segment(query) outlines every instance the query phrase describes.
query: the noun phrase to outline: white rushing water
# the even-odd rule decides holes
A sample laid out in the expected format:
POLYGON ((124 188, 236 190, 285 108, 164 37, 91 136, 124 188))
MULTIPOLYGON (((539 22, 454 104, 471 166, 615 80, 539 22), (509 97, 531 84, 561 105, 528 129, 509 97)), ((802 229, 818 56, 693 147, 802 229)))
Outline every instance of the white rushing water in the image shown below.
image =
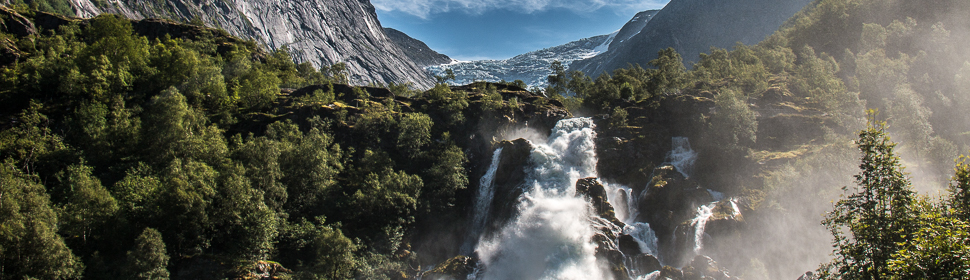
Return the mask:
POLYGON ((694 219, 692 219, 690 224, 694 229, 694 253, 699 255, 703 247, 703 238, 705 233, 706 225, 708 221, 713 215, 713 209, 716 203, 716 201, 708 205, 703 205, 698 208, 698 212, 694 219))
POLYGON ((692 150, 687 137, 672 137, 672 149, 667 156, 667 163, 671 164, 679 172, 686 178, 688 179, 693 169, 693 165, 697 158, 697 153, 692 150))
POLYGON ((494 195, 495 192, 493 184, 493 180, 499 164, 501 153, 503 149, 500 147, 494 151, 489 167, 480 180, 479 188, 474 205, 474 209, 471 227, 469 231, 469 236, 466 240, 461 251, 466 255, 471 252, 472 248, 480 235, 483 233, 494 195))
POLYGON ((559 121, 546 143, 532 143, 531 165, 535 168, 529 171, 527 182, 531 182, 531 187, 523 195, 517 207, 518 215, 490 239, 480 241, 476 249, 483 268, 475 275, 476 279, 611 279, 605 263, 598 262, 594 255, 597 245, 590 240, 596 232, 593 226, 594 216, 590 205, 584 198, 575 196, 574 185, 577 179, 596 176, 595 133, 591 118, 574 118, 559 121))

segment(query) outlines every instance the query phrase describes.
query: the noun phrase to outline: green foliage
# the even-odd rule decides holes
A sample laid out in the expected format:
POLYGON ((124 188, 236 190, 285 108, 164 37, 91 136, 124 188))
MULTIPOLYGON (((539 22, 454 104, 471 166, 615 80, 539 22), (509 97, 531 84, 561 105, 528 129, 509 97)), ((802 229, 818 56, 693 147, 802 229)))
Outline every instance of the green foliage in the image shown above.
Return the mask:
POLYGON ((965 221, 970 221, 970 164, 967 156, 960 156, 958 160, 956 160, 956 165, 949 189, 951 194, 950 206, 961 219, 965 221))
POLYGON ((504 103, 503 99, 500 93, 498 93, 497 88, 493 85, 489 84, 483 93, 484 95, 481 100, 482 102, 482 109, 486 111, 493 111, 501 109, 504 103))
POLYGON ((550 67, 554 74, 547 76, 548 86, 545 91, 546 95, 549 96, 565 95, 567 92, 567 88, 568 78, 564 67, 561 62, 557 60, 553 62, 550 67))
POLYGON ((618 128, 627 126, 628 112, 624 109, 619 107, 615 107, 610 115, 609 123, 611 128, 618 128))
POLYGON ((348 279, 352 277, 359 263, 353 254, 358 248, 349 238, 344 235, 338 226, 330 226, 324 225, 324 218, 319 218, 312 222, 301 220, 286 227, 284 231, 281 246, 280 255, 288 261, 287 265, 296 269, 295 279, 348 279))
POLYGON ((421 207, 427 210, 444 210, 453 206, 456 192, 466 188, 469 182, 467 172, 465 167, 468 161, 463 151, 456 145, 450 144, 436 151, 431 159, 432 165, 421 174, 422 178, 426 178, 424 182, 425 187, 421 194, 419 203, 421 207))
POLYGON ((463 112, 464 109, 468 107, 468 97, 466 93, 453 91, 446 85, 440 83, 424 94, 428 100, 435 108, 443 113, 446 121, 450 125, 455 125, 464 122, 465 118, 463 112))
POLYGON ((835 258, 830 265, 837 271, 842 279, 878 279, 891 275, 890 264, 893 254, 900 252, 908 238, 915 232, 915 223, 917 216, 915 205, 916 195, 902 169, 899 158, 894 152, 895 144, 891 142, 885 131, 885 123, 875 119, 875 112, 870 112, 868 128, 859 133, 858 148, 862 151, 861 172, 855 176, 858 186, 857 191, 838 201, 833 211, 829 213, 823 223, 830 231, 834 238, 835 258))
POLYGON ((413 157, 417 155, 422 147, 426 146, 431 141, 431 130, 433 123, 431 119, 428 115, 421 113, 406 113, 401 115, 400 121, 398 122, 399 130, 396 147, 405 154, 413 157))
POLYGON ((29 107, 19 115, 20 124, 11 129, 0 132, 0 154, 12 159, 26 174, 32 174, 40 169, 44 161, 59 157, 58 155, 67 153, 67 148, 61 137, 50 130, 51 120, 39 111, 43 108, 42 104, 31 101, 29 107))
POLYGON ((732 90, 724 90, 715 97, 715 112, 710 118, 710 124, 720 142, 732 147, 745 146, 749 143, 753 143, 756 139, 757 128, 758 124, 755 114, 748 105, 747 101, 747 97, 740 93, 732 90))
POLYGON ((133 249, 127 253, 127 265, 126 269, 128 279, 161 280, 169 279, 169 272, 167 268, 169 259, 162 237, 160 232, 152 228, 146 228, 137 238, 133 249))
POLYGON ((305 96, 299 98, 298 102, 304 105, 309 104, 332 104, 335 100, 335 94, 330 86, 330 90, 326 91, 319 89, 313 91, 305 96))
POLYGON ((86 243, 90 239, 99 239, 111 222, 113 217, 119 208, 116 201, 107 190, 101 184, 100 180, 92 175, 92 169, 83 163, 79 165, 72 165, 67 168, 66 173, 62 175, 61 184, 66 200, 59 213, 60 221, 62 225, 61 232, 69 238, 77 238, 86 243))
POLYGON ((36 177, 22 173, 12 160, 9 159, 0 164, 0 230, 0 278, 23 279, 72 279, 79 278, 84 267, 79 258, 74 255, 57 233, 58 221, 44 187, 36 182, 36 177))
POLYGON ((649 91, 654 92, 659 94, 664 93, 674 92, 686 86, 687 78, 686 68, 683 63, 680 54, 676 52, 673 48, 668 48, 658 52, 658 58, 654 59, 649 62, 650 66, 656 67, 657 71, 653 73, 651 81, 649 85, 649 91))
POLYGON ((851 127, 854 119, 861 118, 862 106, 857 93, 849 92, 842 81, 835 75, 839 70, 839 64, 831 57, 824 53, 820 59, 811 47, 805 46, 800 53, 801 61, 794 71, 793 75, 794 81, 792 82, 794 92, 800 96, 808 97, 814 103, 827 113, 835 115, 840 125, 851 127))
POLYGON ((918 202, 916 211, 919 215, 918 230, 907 236, 907 241, 899 251, 893 253, 888 265, 889 275, 888 279, 959 279, 966 276, 966 272, 970 270, 970 228, 965 219, 958 219, 942 214, 939 207, 927 201, 923 200, 918 202))

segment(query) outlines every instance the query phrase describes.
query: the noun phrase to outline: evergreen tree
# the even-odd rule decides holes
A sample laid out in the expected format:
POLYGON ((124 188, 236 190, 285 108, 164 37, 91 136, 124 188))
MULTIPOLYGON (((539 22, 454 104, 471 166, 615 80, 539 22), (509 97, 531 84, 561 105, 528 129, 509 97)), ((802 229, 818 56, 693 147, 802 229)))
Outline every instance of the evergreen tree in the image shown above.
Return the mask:
POLYGON ((841 279, 887 279, 891 274, 888 266, 893 255, 905 246, 908 237, 915 231, 916 215, 914 204, 916 196, 894 150, 896 144, 891 142, 885 131, 885 123, 875 119, 876 112, 870 111, 868 127, 859 133, 858 147, 863 154, 860 166, 861 173, 855 176, 858 187, 856 192, 837 202, 833 211, 829 213, 823 223, 834 237, 835 259, 821 269, 822 276, 833 277, 831 273, 837 271, 841 279))

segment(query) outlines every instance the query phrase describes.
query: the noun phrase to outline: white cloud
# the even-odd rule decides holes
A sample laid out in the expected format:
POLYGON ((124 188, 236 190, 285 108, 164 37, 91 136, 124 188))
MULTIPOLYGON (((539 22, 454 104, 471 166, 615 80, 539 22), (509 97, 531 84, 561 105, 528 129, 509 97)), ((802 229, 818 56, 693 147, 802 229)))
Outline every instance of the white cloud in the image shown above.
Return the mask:
POLYGON ((486 11, 496 9, 505 9, 529 13, 555 8, 563 8, 572 10, 580 13, 598 10, 602 8, 610 8, 620 10, 633 10, 638 11, 661 8, 670 0, 371 0, 372 4, 378 9, 384 11, 398 11, 406 13, 422 18, 427 18, 430 14, 457 11, 473 14, 480 14, 486 11))

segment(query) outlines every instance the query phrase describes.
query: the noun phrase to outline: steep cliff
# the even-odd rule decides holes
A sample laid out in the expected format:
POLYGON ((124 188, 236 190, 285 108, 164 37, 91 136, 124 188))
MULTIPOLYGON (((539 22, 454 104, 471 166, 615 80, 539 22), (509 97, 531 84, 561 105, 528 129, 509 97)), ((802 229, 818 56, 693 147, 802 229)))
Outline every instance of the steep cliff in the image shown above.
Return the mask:
POLYGON ((117 13, 133 19, 150 18, 168 18, 188 22, 201 22, 208 26, 224 29, 233 35, 254 40, 273 50, 287 47, 297 62, 310 62, 319 67, 342 62, 346 63, 351 81, 356 84, 413 82, 418 88, 429 88, 433 83, 432 77, 414 62, 410 60, 408 54, 388 37, 377 18, 374 7, 368 0, 312 0, 308 1, 232 0, 225 1, 205 0, 198 1, 178 0, 158 1, 136 0, 109 0, 105 1, 71 0, 78 16, 92 16, 103 13, 117 13))
POLYGON ((759 42, 776 30, 785 21, 810 2, 809 0, 672 0, 638 31, 640 32, 628 40, 612 44, 609 51, 588 59, 575 61, 569 67, 573 70, 579 70, 594 76, 633 64, 645 65, 651 60, 656 59, 658 51, 672 46, 682 55, 687 66, 697 61, 699 53, 708 53, 710 47, 731 48, 738 42, 750 45, 759 42))
POLYGON ((392 28, 384 28, 384 30, 389 39, 399 46, 408 57, 419 66, 423 67, 449 63, 453 60, 446 55, 434 51, 423 42, 413 38, 402 32, 392 28))

